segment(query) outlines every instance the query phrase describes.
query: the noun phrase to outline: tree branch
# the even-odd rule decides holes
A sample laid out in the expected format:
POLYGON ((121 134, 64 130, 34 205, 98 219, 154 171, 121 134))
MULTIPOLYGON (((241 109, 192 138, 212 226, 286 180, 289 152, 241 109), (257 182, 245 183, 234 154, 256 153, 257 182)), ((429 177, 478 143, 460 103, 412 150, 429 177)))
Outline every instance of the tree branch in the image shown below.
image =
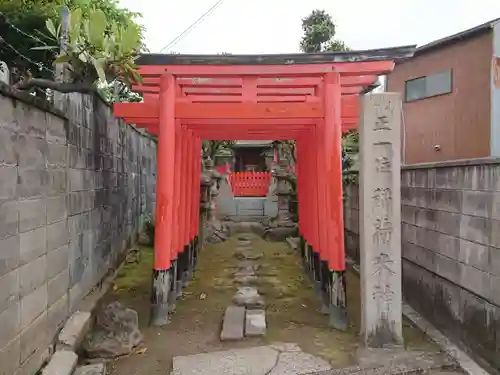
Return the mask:
POLYGON ((86 83, 61 83, 46 79, 34 78, 29 78, 18 83, 13 86, 16 90, 26 91, 36 87, 44 89, 50 89, 58 92, 65 93, 71 93, 75 92, 87 94, 93 94, 97 93, 97 89, 94 85, 86 83))

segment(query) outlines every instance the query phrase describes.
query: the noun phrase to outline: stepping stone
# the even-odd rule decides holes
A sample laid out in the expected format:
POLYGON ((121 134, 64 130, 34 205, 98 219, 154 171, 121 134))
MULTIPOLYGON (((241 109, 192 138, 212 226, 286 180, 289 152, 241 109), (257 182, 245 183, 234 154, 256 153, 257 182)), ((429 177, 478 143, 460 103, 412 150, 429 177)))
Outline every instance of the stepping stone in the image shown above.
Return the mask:
POLYGON ((238 340, 243 339, 244 335, 245 308, 241 306, 228 306, 225 311, 220 339, 221 341, 238 340))
POLYGON ((242 233, 237 236, 238 240, 243 241, 250 241, 256 238, 257 236, 255 234, 251 233, 242 233))
POLYGON ((250 275, 246 276, 236 276, 234 282, 240 284, 243 286, 247 286, 256 285, 258 282, 258 278, 257 276, 253 276, 250 275))
POLYGON ((197 354, 185 356, 174 357, 172 375, 199 375, 214 374, 237 375, 261 375, 265 374, 272 375, 321 374, 327 374, 331 367, 326 361, 318 357, 299 351, 279 351, 269 346, 261 346, 257 347, 248 348, 197 354))
POLYGON ((255 272, 251 269, 243 269, 238 271, 233 275, 236 277, 253 276, 255 276, 255 272))
POLYGON ((254 271, 257 271, 260 267, 261 266, 257 263, 253 261, 249 260, 242 260, 242 261, 238 263, 238 267, 242 270, 246 270, 251 269, 254 271))
POLYGON ((233 298, 233 303, 238 306, 244 306, 248 309, 260 309, 264 308, 265 304, 263 297, 258 293, 257 288, 248 286, 239 287, 237 292, 233 298))
POLYGON ((105 375, 106 373, 106 367, 104 363, 98 363, 100 364, 95 364, 79 367, 77 368, 73 374, 74 375, 105 375))
POLYGON ((260 310, 247 310, 245 320, 245 336, 251 337, 258 336, 264 336, 266 332, 266 319, 264 310, 258 309, 260 310))

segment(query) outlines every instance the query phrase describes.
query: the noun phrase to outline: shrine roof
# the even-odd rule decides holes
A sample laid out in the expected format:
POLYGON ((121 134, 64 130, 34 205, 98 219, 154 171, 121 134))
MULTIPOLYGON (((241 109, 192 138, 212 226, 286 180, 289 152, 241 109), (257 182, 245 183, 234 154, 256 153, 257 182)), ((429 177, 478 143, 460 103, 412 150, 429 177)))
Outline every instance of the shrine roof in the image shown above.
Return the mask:
POLYGON ((221 55, 172 54, 143 54, 138 57, 136 61, 137 65, 267 65, 300 64, 331 63, 346 62, 372 61, 391 60, 397 61, 406 59, 412 57, 416 49, 416 45, 376 49, 339 52, 304 53, 282 54, 242 55, 231 55, 227 54, 221 55))

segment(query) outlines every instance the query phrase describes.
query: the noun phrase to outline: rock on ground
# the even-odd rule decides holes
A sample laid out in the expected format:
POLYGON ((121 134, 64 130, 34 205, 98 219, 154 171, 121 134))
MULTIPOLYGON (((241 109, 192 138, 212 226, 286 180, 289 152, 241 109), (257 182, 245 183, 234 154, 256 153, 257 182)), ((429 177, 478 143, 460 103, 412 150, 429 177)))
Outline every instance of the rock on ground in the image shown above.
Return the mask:
POLYGON ((118 302, 113 302, 98 314, 95 328, 87 337, 84 343, 84 350, 89 358, 111 358, 131 353, 134 348, 141 342, 143 337, 138 327, 138 317, 137 312, 129 308, 125 308, 118 302))

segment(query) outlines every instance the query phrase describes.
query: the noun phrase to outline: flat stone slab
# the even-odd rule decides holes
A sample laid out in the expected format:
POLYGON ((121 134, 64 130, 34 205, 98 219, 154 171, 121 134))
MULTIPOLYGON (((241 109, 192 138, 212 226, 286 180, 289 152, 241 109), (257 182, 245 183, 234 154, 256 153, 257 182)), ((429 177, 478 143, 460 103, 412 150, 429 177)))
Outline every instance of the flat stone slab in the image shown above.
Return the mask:
POLYGON ((41 370, 41 375, 72 375, 77 364, 78 358, 75 352, 67 350, 57 350, 51 358, 48 364, 41 370))
POLYGON ((237 251, 235 254, 236 258, 240 259, 241 260, 256 260, 260 259, 265 255, 261 252, 258 252, 250 250, 244 250, 240 251, 237 251))
POLYGON ((235 283, 240 284, 243 286, 250 286, 258 284, 258 277, 254 275, 253 276, 249 275, 244 275, 246 276, 235 276, 235 280, 234 278, 235 283))
POLYGON ((80 367, 76 368, 76 369, 73 375, 105 375, 106 373, 106 366, 103 362, 98 364, 93 364, 80 367))
POLYGON ((245 313, 245 308, 242 306, 228 306, 225 311, 220 339, 221 341, 238 340, 243 339, 244 335, 245 313))
POLYGON ((239 233, 237 239, 243 241, 250 241, 258 237, 256 236, 258 235, 251 233, 239 233))
POLYGON ((265 303, 263 297, 259 294, 257 289, 254 287, 248 286, 238 287, 238 290, 232 300, 235 305, 240 306, 244 306, 248 309, 260 309, 264 307, 265 303))
POLYGON ((254 270, 252 271, 257 271, 260 267, 260 265, 254 261, 250 260, 243 260, 238 263, 238 268, 242 270, 245 269, 245 270, 250 269, 254 270))
POLYGON ((226 375, 303 375, 321 371, 325 371, 331 368, 329 364, 322 359, 300 351, 292 350, 291 352, 278 350, 272 346, 260 346, 257 347, 191 355, 173 358, 173 370, 170 375, 211 375, 215 374, 226 375))
POLYGON ((247 310, 245 320, 245 336, 251 337, 258 336, 264 336, 266 332, 266 316, 264 310, 258 309, 260 310, 247 310))
POLYGON ((255 276, 255 272, 251 269, 243 269, 238 271, 233 275, 236 277, 253 276, 255 276))
POLYGON ((56 346, 58 350, 75 350, 79 346, 87 332, 90 325, 91 317, 90 312, 86 312, 76 311, 67 321, 59 334, 56 346))

